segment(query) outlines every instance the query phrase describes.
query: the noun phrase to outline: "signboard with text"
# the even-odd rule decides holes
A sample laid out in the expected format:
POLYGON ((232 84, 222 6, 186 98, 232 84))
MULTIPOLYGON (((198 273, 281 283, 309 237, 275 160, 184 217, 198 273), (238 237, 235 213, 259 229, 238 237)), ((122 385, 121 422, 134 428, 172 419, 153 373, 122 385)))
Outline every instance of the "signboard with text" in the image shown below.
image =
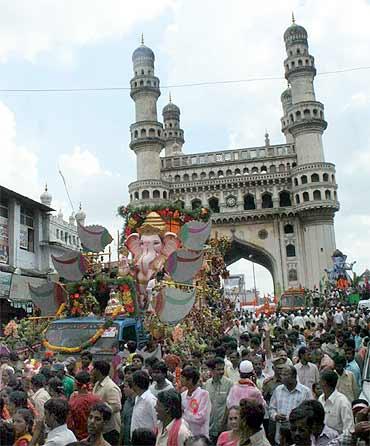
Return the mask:
POLYGON ((12 279, 12 274, 7 272, 0 271, 0 298, 5 298, 5 299, 9 298, 10 291, 12 279))

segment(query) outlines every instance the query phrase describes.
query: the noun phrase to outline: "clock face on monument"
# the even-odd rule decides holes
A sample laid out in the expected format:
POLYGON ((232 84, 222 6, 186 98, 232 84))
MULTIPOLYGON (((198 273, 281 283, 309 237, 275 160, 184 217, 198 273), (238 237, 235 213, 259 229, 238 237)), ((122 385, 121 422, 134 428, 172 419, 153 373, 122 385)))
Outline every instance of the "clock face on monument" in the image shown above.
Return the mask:
POLYGON ((226 205, 229 207, 234 207, 236 204, 236 198, 232 196, 231 196, 226 199, 226 205))

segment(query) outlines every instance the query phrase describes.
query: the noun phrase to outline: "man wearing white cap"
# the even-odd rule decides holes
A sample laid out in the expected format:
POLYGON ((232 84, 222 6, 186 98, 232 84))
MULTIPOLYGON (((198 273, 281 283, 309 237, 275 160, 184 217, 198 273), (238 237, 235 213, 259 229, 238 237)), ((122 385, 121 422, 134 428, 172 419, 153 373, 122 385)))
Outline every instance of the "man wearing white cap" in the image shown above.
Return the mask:
POLYGON ((253 400, 261 404, 262 404, 265 408, 266 404, 263 398, 262 394, 253 381, 255 378, 254 370, 252 362, 248 360, 244 360, 239 364, 240 380, 235 384, 234 384, 230 390, 227 400, 227 408, 234 406, 239 406, 240 400, 244 399, 253 400))

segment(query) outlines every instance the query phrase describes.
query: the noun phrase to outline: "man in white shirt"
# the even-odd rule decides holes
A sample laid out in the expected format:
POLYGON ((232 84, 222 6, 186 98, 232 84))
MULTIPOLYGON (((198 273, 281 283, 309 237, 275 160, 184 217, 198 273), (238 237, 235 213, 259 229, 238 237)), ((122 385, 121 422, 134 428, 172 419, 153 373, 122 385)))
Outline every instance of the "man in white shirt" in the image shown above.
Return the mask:
POLYGON ((320 383, 323 393, 319 398, 319 402, 323 405, 325 412, 325 424, 340 433, 350 433, 354 431, 354 422, 351 405, 347 397, 336 390, 337 380, 338 382, 338 376, 336 372, 327 369, 326 371, 322 372, 320 378, 320 383))
POLYGON ((322 405, 319 401, 315 400, 307 400, 300 404, 299 408, 303 409, 307 411, 307 425, 309 425, 311 430, 311 446, 325 446, 332 440, 339 437, 339 433, 325 424, 325 413, 324 409, 322 405))
POLYGON ((166 364, 162 361, 155 361, 151 368, 151 375, 153 382, 150 386, 150 390, 155 397, 157 397, 159 392, 165 391, 173 388, 173 384, 167 379, 167 375, 168 371, 166 364))
POLYGON ((335 324, 337 327, 342 325, 344 321, 343 312, 338 308, 337 308, 335 313, 333 317, 335 324))
POLYGON ((45 388, 46 383, 46 379, 44 375, 39 373, 31 377, 31 381, 32 389, 34 392, 32 399, 34 405, 36 410, 40 416, 44 417, 44 406, 46 402, 51 398, 50 395, 45 388))
POLYGON ((305 328, 305 321, 301 314, 301 312, 302 311, 298 310, 298 315, 294 317, 292 323, 293 327, 296 326, 298 326, 300 328, 305 328))
POLYGON ((318 384, 320 378, 318 369, 316 365, 309 361, 310 357, 310 353, 307 347, 303 346, 298 350, 298 354, 299 362, 294 366, 297 370, 298 380, 299 382, 307 387, 312 390, 313 384, 318 384))
POLYGON ((181 395, 173 389, 170 389, 159 393, 156 405, 156 410, 159 423, 158 433, 156 442, 156 446, 167 446, 174 443, 178 446, 183 446, 188 438, 192 436, 187 423, 182 417, 182 404, 181 395))
POLYGON ((94 383, 93 393, 102 399, 102 401, 109 405, 112 411, 112 416, 110 420, 104 424, 104 439, 112 446, 117 446, 119 442, 120 431, 121 427, 121 419, 120 415, 121 407, 121 390, 113 381, 109 376, 110 365, 107 361, 101 360, 97 360, 93 362, 93 368, 91 376, 94 383))
POLYGON ((70 443, 76 442, 77 440, 73 432, 67 428, 66 421, 68 413, 68 403, 66 400, 59 398, 52 398, 47 401, 44 406, 45 414, 45 420, 40 419, 35 425, 33 436, 29 446, 33 446, 39 443, 44 430, 44 421, 49 430, 48 434, 45 441, 44 446, 65 446, 70 443))
POLYGON ((188 424, 193 436, 204 435, 209 439, 209 430, 211 407, 211 403, 208 391, 205 390, 199 387, 199 378, 200 378, 198 370, 190 366, 186 366, 181 373, 181 385, 187 389, 182 394, 183 417, 188 424))
POLYGON ((131 386, 136 395, 135 402, 132 414, 130 433, 132 434, 136 429, 141 428, 147 429, 156 432, 157 424, 157 414, 155 409, 157 398, 152 393, 149 388, 150 379, 148 373, 143 370, 137 370, 132 376, 132 382, 131 386))

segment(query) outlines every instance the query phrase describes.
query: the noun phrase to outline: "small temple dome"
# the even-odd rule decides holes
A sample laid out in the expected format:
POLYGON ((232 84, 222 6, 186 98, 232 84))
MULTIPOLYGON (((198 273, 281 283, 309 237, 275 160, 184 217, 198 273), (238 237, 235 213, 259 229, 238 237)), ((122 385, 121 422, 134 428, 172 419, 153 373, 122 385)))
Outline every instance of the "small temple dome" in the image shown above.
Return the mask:
POLYGON ((52 201, 52 195, 48 192, 48 188, 46 183, 44 192, 40 195, 40 199, 41 203, 47 206, 50 206, 52 201))
POLYGON ((85 213, 82 209, 82 206, 80 202, 79 211, 76 213, 75 217, 76 221, 81 221, 85 219, 86 218, 86 214, 85 213))
POLYGON ((148 47, 143 44, 142 44, 133 52, 132 59, 133 63, 138 62, 142 60, 148 60, 154 63, 155 57, 154 52, 148 47))
POLYGON ((63 220, 63 216, 64 218, 62 210, 60 209, 57 215, 57 217, 59 220, 63 220))
POLYGON ((169 102, 163 109, 163 114, 170 112, 175 112, 179 114, 180 114, 180 110, 179 107, 171 102, 169 102))
POLYGON ((294 23, 285 31, 284 36, 284 40, 287 46, 289 44, 300 43, 307 43, 308 34, 307 33, 306 29, 302 26, 298 25, 294 23))

